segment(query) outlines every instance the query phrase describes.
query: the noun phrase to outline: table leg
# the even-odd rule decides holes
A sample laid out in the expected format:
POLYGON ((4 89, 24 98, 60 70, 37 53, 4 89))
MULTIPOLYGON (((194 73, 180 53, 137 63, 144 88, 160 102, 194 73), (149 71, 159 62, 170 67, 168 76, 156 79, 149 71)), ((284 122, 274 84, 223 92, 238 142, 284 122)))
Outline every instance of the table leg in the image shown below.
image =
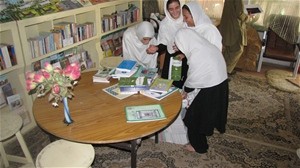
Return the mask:
POLYGON ((137 166, 137 151, 140 145, 141 145, 141 141, 143 140, 139 139, 136 139, 134 140, 133 140, 121 143, 111 144, 107 144, 107 146, 115 147, 116 148, 126 150, 131 152, 131 168, 136 168, 137 166))
POLYGON ((137 155, 137 140, 132 140, 131 143, 131 168, 136 168, 136 163, 137 165, 136 161, 137 163, 136 159, 137 155))
POLYGON ((159 138, 158 140, 159 136, 158 138, 159 133, 157 131, 155 134, 155 142, 157 145, 159 138))

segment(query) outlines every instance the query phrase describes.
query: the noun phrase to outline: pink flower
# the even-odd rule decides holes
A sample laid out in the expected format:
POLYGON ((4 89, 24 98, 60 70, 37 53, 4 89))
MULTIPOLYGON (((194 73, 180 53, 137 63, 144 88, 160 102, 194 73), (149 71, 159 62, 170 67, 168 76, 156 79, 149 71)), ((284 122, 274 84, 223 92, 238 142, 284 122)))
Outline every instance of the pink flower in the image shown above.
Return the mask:
POLYGON ((31 80, 26 80, 26 90, 29 91, 36 88, 37 84, 38 83, 36 83, 31 80))
POLYGON ((59 94, 60 92, 60 86, 58 84, 54 84, 52 88, 52 92, 56 94, 59 94))
POLYGON ((35 74, 34 77, 34 82, 39 83, 41 83, 45 81, 45 77, 43 75, 39 74, 35 74))
POLYGON ((52 65, 48 62, 45 62, 44 67, 44 69, 48 72, 52 72, 54 69, 52 65))
POLYGON ((72 80, 75 80, 79 78, 81 74, 80 69, 80 65, 77 63, 74 63, 70 64, 70 65, 66 67, 67 68, 63 70, 63 74, 68 77, 72 80))
POLYGON ((51 78, 51 74, 43 69, 42 68, 41 72, 43 76, 47 79, 50 79, 51 78))
POLYGON ((33 72, 26 72, 26 79, 29 79, 33 80, 35 75, 35 73, 33 72))
POLYGON ((66 97, 70 98, 74 95, 72 92, 74 85, 78 82, 73 80, 75 80, 79 78, 81 74, 80 70, 80 66, 79 63, 74 63, 70 65, 69 65, 63 70, 60 68, 56 67, 54 68, 49 62, 45 63, 45 67, 38 72, 27 72, 26 75, 26 88, 29 93, 34 93, 29 91, 34 91, 36 92, 38 97, 46 96, 45 95, 49 92, 49 96, 48 100, 51 101, 53 106, 58 106, 58 102, 63 100, 62 99, 66 97))

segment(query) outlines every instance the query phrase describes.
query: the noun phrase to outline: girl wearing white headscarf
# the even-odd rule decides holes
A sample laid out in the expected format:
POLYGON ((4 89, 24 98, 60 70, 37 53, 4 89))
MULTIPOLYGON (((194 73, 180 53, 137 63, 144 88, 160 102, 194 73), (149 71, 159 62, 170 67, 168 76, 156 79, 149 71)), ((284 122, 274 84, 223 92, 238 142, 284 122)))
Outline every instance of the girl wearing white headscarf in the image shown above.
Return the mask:
MULTIPOLYGON (((163 66, 161 74, 162 79, 163 78, 168 79, 169 66, 171 56, 172 57, 174 57, 183 53, 177 52, 174 48, 174 38, 177 31, 178 30, 183 27, 184 24, 183 21, 182 11, 181 13, 183 2, 180 0, 164 0, 164 8, 165 18, 160 22, 158 36, 159 45, 157 46, 151 46, 153 47, 151 51, 150 50, 151 53, 156 52, 158 52, 162 57, 165 53, 164 57, 163 66)), ((186 77, 187 76, 183 73, 187 71, 186 60, 181 60, 183 61, 182 72, 182 77, 180 81, 174 81, 173 84, 174 85, 180 88, 181 88, 183 84, 186 77)))
POLYGON ((210 42, 214 45, 219 48, 220 51, 222 51, 222 37, 219 31, 209 18, 205 13, 199 3, 193 1, 184 5, 182 11, 184 16, 185 26, 186 27, 193 29, 210 42))
POLYGON ((187 98, 189 104, 183 121, 187 128, 189 143, 191 144, 187 146, 187 150, 192 150, 201 153, 207 153, 208 147, 206 136, 212 136, 215 127, 220 133, 225 133, 225 127, 227 120, 228 98, 228 92, 229 94, 226 66, 225 61, 222 55, 221 51, 192 29, 184 28, 177 32, 175 39, 175 43, 179 50, 186 56, 189 67, 186 80, 184 84, 183 98, 187 98))
POLYGON ((158 53, 150 54, 146 53, 147 48, 152 44, 153 45, 157 45, 157 41, 153 34, 155 34, 153 25, 150 22, 144 21, 137 25, 130 27, 124 32, 122 41, 123 55, 123 59, 135 60, 139 64, 147 68, 156 68, 157 64, 157 57, 158 53))

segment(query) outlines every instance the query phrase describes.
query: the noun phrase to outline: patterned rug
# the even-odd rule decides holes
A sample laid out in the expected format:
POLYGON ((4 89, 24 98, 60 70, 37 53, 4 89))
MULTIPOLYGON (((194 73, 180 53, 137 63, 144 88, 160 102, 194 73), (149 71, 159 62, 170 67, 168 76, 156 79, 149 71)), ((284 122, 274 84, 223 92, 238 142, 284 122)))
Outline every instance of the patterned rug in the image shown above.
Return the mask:
MULTIPOLYGON (((152 168, 179 168, 202 167, 243 168, 263 167, 274 168, 300 168, 300 160, 296 154, 296 149, 300 147, 300 95, 281 91, 275 89, 268 84, 265 78, 259 78, 238 73, 232 77, 230 84, 230 99, 227 130, 225 134, 220 134, 216 133, 207 139, 210 146, 207 154, 200 154, 184 150, 182 145, 180 145, 164 142, 154 143, 152 139, 145 139, 138 151, 137 156, 137 167, 152 168)), ((129 152, 103 146, 94 145, 96 154, 92 168, 130 168, 130 154, 129 152)), ((29 133, 25 135, 25 139, 34 158, 36 157, 40 150, 50 142, 46 134, 36 127, 29 133)), ((18 144, 11 144, 7 150, 11 153, 16 153, 20 155, 20 148, 18 144)), ((21 164, 12 163, 10 167, 19 167, 21 164)))

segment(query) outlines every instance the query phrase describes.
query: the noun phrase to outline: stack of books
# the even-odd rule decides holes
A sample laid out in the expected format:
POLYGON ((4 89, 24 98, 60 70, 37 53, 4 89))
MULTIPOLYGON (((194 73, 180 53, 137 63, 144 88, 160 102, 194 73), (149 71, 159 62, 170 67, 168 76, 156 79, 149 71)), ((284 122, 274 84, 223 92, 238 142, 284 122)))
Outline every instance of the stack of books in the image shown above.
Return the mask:
POLYGON ((169 95, 179 90, 178 88, 172 86, 174 79, 165 79, 158 77, 157 68, 146 68, 136 64, 138 62, 131 60, 122 60, 120 64, 116 67, 114 71, 108 71, 105 75, 103 71, 99 71, 95 74, 93 78, 94 82, 104 82, 109 83, 109 79, 110 77, 119 79, 117 86, 109 87, 104 89, 105 92, 117 98, 122 99, 127 97, 131 95, 139 93, 150 98, 152 98, 159 101, 163 99, 169 95))
POLYGON ((98 70, 96 74, 94 75, 93 76, 93 82, 104 83, 110 83, 111 75, 115 70, 116 69, 112 69, 106 68, 108 69, 102 69, 98 70))
POLYGON ((124 78, 126 77, 121 77, 119 80, 119 86, 121 94, 136 93, 137 93, 142 90, 149 90, 149 85, 148 81, 146 77, 130 77, 124 78))
POLYGON ((115 71, 113 75, 112 73, 112 77, 115 78, 120 79, 120 77, 130 77, 136 73, 138 69, 137 62, 132 60, 122 60, 122 62, 117 66, 115 71))

